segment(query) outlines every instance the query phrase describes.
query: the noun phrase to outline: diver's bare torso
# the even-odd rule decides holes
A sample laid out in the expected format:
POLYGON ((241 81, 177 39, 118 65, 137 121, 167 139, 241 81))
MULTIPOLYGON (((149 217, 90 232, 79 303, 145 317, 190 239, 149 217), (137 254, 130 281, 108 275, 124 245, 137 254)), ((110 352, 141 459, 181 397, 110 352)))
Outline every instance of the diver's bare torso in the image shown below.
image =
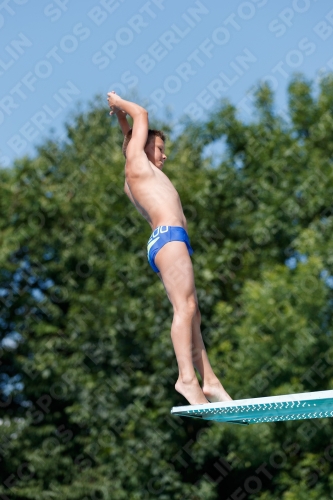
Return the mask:
POLYGON ((146 219, 153 230, 157 227, 162 225, 175 226, 182 226, 187 232, 187 224, 178 193, 169 179, 162 171, 149 161, 152 171, 150 175, 132 177, 125 169, 126 180, 129 190, 125 188, 126 194, 142 216, 146 219))

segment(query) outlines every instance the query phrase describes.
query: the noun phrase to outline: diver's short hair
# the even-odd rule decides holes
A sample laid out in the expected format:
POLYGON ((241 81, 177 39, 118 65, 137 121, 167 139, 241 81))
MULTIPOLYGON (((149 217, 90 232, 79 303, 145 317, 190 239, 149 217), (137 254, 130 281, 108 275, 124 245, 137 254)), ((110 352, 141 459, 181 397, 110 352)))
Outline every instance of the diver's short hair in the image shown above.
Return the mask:
MULTIPOLYGON (((160 137, 165 143, 165 139, 166 139, 165 135, 162 131, 153 129, 149 129, 148 132, 147 140, 146 145, 148 144, 152 137, 160 137)), ((130 129, 125 136, 123 143, 122 150, 123 153, 126 159, 126 153, 127 147, 131 139, 132 135, 132 129, 130 129)))

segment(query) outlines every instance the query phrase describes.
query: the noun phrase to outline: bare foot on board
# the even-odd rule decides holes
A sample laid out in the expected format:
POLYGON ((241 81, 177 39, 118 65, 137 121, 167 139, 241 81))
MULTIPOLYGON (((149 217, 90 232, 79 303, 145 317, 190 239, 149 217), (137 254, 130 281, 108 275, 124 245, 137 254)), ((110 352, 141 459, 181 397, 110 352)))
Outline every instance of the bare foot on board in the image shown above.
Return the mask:
POLYGON ((225 390, 220 382, 218 380, 215 382, 210 382, 204 383, 202 390, 207 399, 212 403, 215 402, 231 401, 232 399, 229 395, 225 390))
POLYGON ((178 379, 175 385, 176 391, 183 395, 190 405, 208 404, 210 402, 206 398, 198 382, 197 378, 196 378, 188 382, 185 382, 180 379, 178 379))

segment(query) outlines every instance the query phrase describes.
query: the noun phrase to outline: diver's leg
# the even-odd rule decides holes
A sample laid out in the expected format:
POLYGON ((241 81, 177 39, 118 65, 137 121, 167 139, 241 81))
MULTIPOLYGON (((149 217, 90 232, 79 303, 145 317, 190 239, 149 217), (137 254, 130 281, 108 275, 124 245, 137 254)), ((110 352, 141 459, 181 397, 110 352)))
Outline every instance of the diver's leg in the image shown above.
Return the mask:
MULTIPOLYGON (((193 266, 190 258, 185 260, 187 264, 188 272, 190 278, 189 282, 190 294, 185 297, 181 294, 176 294, 171 291, 173 299, 181 302, 186 301, 186 297, 190 295, 192 303, 194 297, 195 305, 195 312, 192 317, 191 330, 192 332, 191 343, 192 363, 200 374, 203 382, 202 390, 207 399, 212 402, 231 400, 231 398, 225 390, 220 382, 214 373, 209 361, 202 337, 200 328, 201 320, 201 316, 198 304, 197 294, 194 283, 193 266)), ((184 267, 179 265, 184 261, 178 260, 178 266, 176 261, 173 261, 168 270, 169 278, 173 275, 174 286, 182 286, 184 267), (181 267, 181 271, 179 275, 179 267, 181 267)), ((173 304, 171 294, 169 294, 170 286, 167 288, 163 280, 161 272, 158 275, 164 285, 166 292, 171 303, 173 304)), ((177 348, 178 342, 176 333, 171 332, 177 358, 177 348)), ((161 271, 160 265, 157 262, 157 255, 154 261, 161 271)), ((163 246, 159 253, 163 250, 163 246)))
POLYGON ((171 241, 163 246, 156 255, 155 259, 155 263, 160 272, 161 277, 172 305, 174 313, 171 331, 171 336, 175 352, 178 365, 179 373, 178 379, 175 385, 176 390, 184 396, 190 404, 203 404, 208 402, 200 386, 194 370, 192 355, 192 324, 196 313, 197 305, 194 290, 194 281, 193 270, 191 260, 185 243, 180 241, 171 241))

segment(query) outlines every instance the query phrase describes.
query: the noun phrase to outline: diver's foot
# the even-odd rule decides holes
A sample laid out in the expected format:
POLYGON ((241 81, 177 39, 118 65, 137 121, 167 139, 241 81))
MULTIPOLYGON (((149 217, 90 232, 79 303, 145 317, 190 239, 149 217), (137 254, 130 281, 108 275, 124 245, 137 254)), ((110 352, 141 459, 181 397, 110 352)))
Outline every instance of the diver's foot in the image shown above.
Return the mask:
POLYGON ((182 395, 183 395, 190 405, 208 404, 209 402, 205 396, 202 390, 196 377, 190 380, 186 380, 179 378, 176 383, 175 386, 176 391, 182 395))
POLYGON ((203 388, 202 389, 203 393, 205 396, 211 403, 216 402, 230 401, 232 399, 229 395, 225 390, 220 382, 218 380, 214 382, 204 382, 203 388))

